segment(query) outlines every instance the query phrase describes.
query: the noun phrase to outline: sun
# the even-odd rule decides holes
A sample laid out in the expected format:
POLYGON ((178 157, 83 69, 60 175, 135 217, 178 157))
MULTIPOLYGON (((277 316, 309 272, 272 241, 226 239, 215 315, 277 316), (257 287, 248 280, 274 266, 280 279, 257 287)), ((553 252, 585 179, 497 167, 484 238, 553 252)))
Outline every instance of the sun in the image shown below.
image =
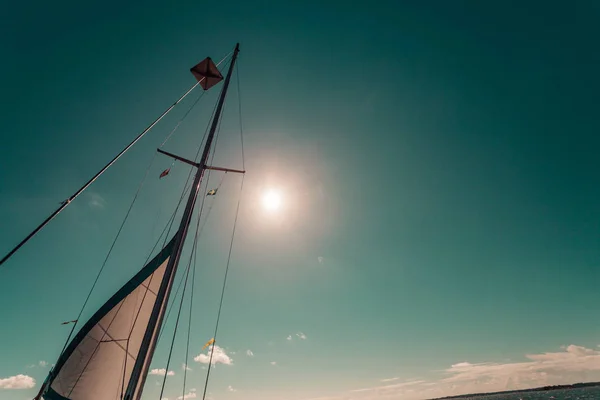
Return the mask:
POLYGON ((274 211, 278 210, 281 206, 282 201, 281 194, 277 191, 273 190, 269 190, 263 195, 262 202, 263 206, 266 210, 270 211, 274 211))

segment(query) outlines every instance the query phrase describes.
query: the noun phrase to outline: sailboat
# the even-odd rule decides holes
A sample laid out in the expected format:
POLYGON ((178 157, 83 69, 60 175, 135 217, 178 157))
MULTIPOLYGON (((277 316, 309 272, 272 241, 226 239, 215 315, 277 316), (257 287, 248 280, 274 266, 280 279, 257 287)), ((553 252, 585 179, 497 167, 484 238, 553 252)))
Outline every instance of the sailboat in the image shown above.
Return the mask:
MULTIPOLYGON (((244 174, 244 170, 217 167, 208 165, 215 134, 218 128, 227 92, 239 52, 239 43, 231 54, 230 66, 224 78, 212 59, 207 58, 190 69, 197 81, 195 85, 105 167, 78 191, 3 259, 2 263, 12 256, 17 250, 72 201, 177 104, 198 85, 206 91, 224 80, 201 155, 195 162, 159 149, 160 153, 191 166, 195 169, 193 181, 178 228, 168 242, 127 282, 115 293, 84 323, 76 334, 70 337, 34 399, 55 400, 140 400, 163 322, 184 246, 205 172, 211 170, 244 174)), ((77 321, 70 321, 75 329, 77 321)))

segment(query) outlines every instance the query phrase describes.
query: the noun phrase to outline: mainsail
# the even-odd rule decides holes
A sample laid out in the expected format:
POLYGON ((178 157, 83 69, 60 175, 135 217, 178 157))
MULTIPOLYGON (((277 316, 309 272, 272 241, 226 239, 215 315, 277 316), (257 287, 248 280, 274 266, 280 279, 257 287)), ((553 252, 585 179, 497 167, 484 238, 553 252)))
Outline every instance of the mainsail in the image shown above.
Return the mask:
POLYGON ((123 398, 123 394, 127 387, 152 310, 157 298, 157 293, 165 272, 166 266, 173 252, 176 236, 145 266, 128 282, 118 291, 91 317, 74 338, 59 359, 48 380, 48 388, 44 396, 44 400, 114 400, 123 398))

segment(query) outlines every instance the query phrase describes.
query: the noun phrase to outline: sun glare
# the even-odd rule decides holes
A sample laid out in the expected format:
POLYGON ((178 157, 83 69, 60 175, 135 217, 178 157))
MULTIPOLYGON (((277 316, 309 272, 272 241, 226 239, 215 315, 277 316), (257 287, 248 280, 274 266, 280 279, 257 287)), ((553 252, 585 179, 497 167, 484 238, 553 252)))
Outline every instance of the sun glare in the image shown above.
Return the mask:
POLYGON ((266 210, 271 211, 275 211, 280 208, 282 199, 280 193, 274 190, 268 190, 264 195, 262 199, 263 206, 266 210))

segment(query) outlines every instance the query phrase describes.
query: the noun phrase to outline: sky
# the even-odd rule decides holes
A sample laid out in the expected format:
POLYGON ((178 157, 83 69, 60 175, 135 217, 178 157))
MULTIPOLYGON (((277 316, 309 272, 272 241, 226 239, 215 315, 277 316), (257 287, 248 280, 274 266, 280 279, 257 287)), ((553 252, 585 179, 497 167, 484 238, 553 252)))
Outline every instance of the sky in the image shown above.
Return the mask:
MULTIPOLYGON (((267 1, 191 2, 39 1, 6 3, 0 20, 2 146, 0 150, 0 253, 6 253, 195 82, 188 69, 207 56, 220 61, 240 41, 241 53, 234 78, 224 112, 214 164, 248 170, 240 196, 241 176, 212 173, 206 188, 220 187, 218 195, 206 199, 207 218, 199 241, 185 398, 201 398, 207 369, 205 343, 213 334, 238 197, 241 203, 207 398, 214 400, 256 399, 311 400, 425 399, 445 395, 600 380, 600 246, 599 69, 599 2, 509 1, 271 2, 267 1), (275 211, 264 206, 263 196, 277 191, 282 201, 275 211), (241 156, 239 98, 244 140, 244 164, 241 156)), ((141 181, 145 183, 81 319, 87 318, 141 268, 180 197, 190 169, 155 152, 200 93, 195 92, 0 269, 0 400, 31 400, 60 352, 70 328, 59 323, 76 318, 141 181), (172 166, 170 175, 158 180, 160 172, 172 166)), ((168 376, 163 399, 182 399, 187 321, 181 325, 167 371, 168 339, 158 343, 143 399, 159 398, 162 375, 168 376)), ((193 159, 219 92, 208 91, 164 146, 165 150, 193 159)), ((166 338, 173 333, 174 317, 165 322, 166 338)), ((190 240, 182 258, 189 259, 190 240)))

